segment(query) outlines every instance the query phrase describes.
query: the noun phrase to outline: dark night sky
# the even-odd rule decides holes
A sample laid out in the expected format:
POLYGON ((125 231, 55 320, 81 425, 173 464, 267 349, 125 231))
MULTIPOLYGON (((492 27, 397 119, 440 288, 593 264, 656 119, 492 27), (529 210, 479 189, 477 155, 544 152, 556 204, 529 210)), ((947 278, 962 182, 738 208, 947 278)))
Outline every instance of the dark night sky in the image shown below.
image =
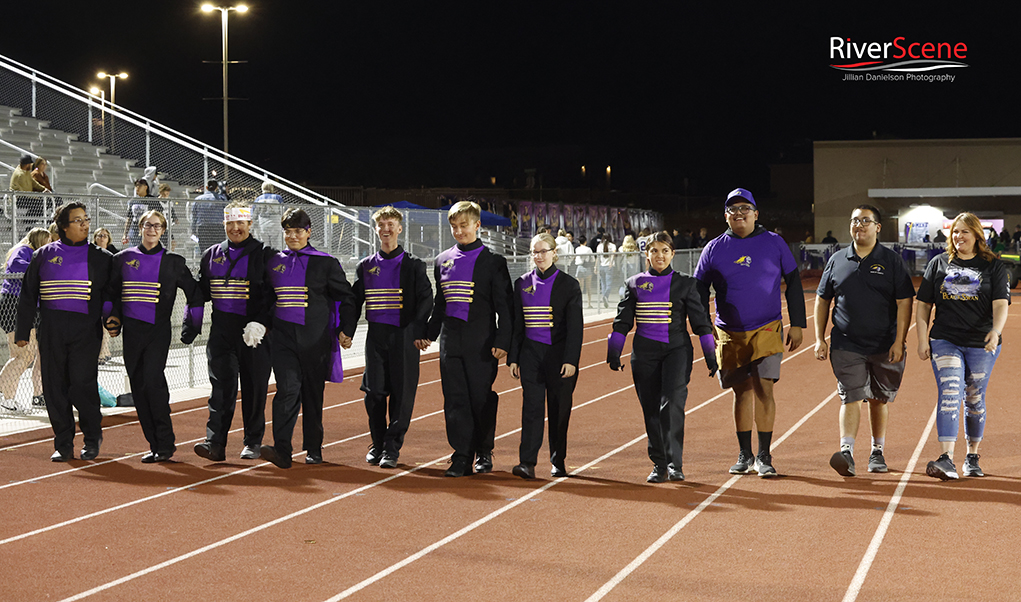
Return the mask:
MULTIPOLYGON (((538 166, 547 186, 577 186, 579 165, 612 166, 615 189, 682 191, 685 177, 693 194, 719 194, 738 185, 757 188, 768 186, 768 163, 811 161, 811 140, 898 138, 1020 137, 1017 89, 1016 31, 1021 9, 978 9, 928 3, 890 12, 889 3, 868 6, 826 3, 834 8, 776 8, 774 3, 712 3, 715 9, 686 3, 519 2, 439 3, 253 0, 248 14, 230 16, 230 58, 250 63, 231 67, 230 95, 251 99, 231 104, 231 152, 294 180, 323 185, 402 186, 471 186, 494 174, 503 182, 523 176, 523 169, 538 166), (884 42, 900 35, 912 40, 966 42, 970 67, 954 71, 955 83, 843 82, 841 73, 829 68, 828 39, 834 35, 884 42)), ((222 138, 221 105, 201 98, 220 96, 220 66, 201 63, 220 58, 219 13, 206 15, 190 0, 51 2, 37 15, 35 30, 5 28, 0 53, 83 88, 99 69, 128 71, 132 77, 118 86, 119 104, 219 147, 222 138)))

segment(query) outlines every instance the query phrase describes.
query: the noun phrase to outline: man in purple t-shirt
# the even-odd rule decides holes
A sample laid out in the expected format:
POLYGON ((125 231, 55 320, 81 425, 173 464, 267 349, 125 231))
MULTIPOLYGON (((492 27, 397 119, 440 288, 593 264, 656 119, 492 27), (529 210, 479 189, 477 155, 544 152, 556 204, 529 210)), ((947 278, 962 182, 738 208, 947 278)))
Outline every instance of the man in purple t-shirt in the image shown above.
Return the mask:
POLYGON ((752 192, 738 187, 729 194, 725 206, 725 218, 730 228, 705 246, 694 274, 703 287, 703 293, 708 298, 710 285, 715 289, 717 350, 721 387, 734 390, 734 414, 740 451, 738 461, 730 470, 731 474, 758 473, 760 477, 768 478, 778 475, 772 465, 770 449, 775 413, 773 385, 779 378, 784 341, 781 307, 781 281, 786 283, 785 296, 791 323, 786 340, 787 350, 794 351, 801 345, 806 319, 803 292, 797 263, 783 239, 757 224, 758 211, 752 192), (757 457, 751 454, 751 432, 753 424, 757 426, 759 449, 757 457))

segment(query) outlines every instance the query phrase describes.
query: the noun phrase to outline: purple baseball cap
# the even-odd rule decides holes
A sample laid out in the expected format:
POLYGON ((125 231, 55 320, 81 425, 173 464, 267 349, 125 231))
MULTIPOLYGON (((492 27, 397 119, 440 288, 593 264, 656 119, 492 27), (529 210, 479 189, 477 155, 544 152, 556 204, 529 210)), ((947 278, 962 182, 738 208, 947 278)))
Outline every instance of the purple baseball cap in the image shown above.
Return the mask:
POLYGON ((725 207, 730 205, 733 202, 741 202, 739 201, 734 201, 735 197, 741 197, 741 199, 746 201, 753 205, 757 209, 757 205, 751 192, 742 188, 737 188, 729 193, 725 203, 725 207))

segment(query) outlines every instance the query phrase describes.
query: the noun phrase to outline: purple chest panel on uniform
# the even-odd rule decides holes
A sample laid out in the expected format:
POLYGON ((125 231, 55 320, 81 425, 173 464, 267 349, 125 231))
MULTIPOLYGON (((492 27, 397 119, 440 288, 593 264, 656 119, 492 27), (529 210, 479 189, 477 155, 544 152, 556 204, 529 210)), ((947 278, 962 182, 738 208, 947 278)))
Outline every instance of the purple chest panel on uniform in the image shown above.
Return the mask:
POLYGON ((165 249, 153 254, 145 254, 135 247, 118 254, 118 263, 123 283, 121 293, 122 309, 124 316, 154 324, 160 289, 159 274, 161 262, 165 249))
POLYGON ((40 268, 40 307, 87 314, 91 290, 88 267, 88 245, 75 246, 67 245, 61 240, 45 246, 39 257, 42 261, 40 268))
POLYGON ((636 296, 636 333, 645 338, 669 344, 669 328, 671 321, 672 303, 670 299, 670 291, 672 279, 672 273, 660 277, 647 272, 635 276, 633 283, 636 296))
POLYGON ((446 305, 446 316, 467 321, 471 304, 474 296, 474 276, 475 264, 484 246, 465 252, 455 246, 440 254, 436 259, 440 272, 440 284, 446 305))
POLYGON ((216 245, 210 255, 209 268, 211 296, 214 309, 230 313, 242 315, 247 314, 247 306, 250 293, 250 284, 247 277, 249 255, 240 258, 231 270, 231 260, 236 258, 243 253, 243 249, 228 247, 227 254, 223 253, 221 245, 216 245))
MULTIPOLYGON (((22 245, 15 250, 7 264, 6 271, 9 274, 25 272, 22 266, 20 269, 14 269, 13 265, 16 259, 27 264, 30 260, 34 250, 28 245, 22 245)), ((22 280, 15 278, 5 278, 0 289, 0 293, 19 296, 22 288, 22 280)))
POLYGON ((553 284, 559 274, 559 269, 545 279, 540 278, 535 269, 520 280, 518 293, 521 299, 524 318, 525 336, 531 340, 548 345, 552 343, 553 310, 550 303, 553 284))
POLYGON ((403 252, 390 259, 385 259, 378 253, 370 257, 363 265, 363 278, 365 286, 365 310, 366 319, 370 322, 383 323, 395 326, 400 326, 400 312, 403 305, 403 291, 400 286, 400 274, 402 262, 405 254, 403 252))
POLYGON ((306 276, 308 257, 301 254, 287 251, 277 253, 267 264, 267 274, 277 298, 274 308, 274 316, 281 320, 302 325, 305 325, 305 309, 308 305, 308 288, 306 284, 306 276))

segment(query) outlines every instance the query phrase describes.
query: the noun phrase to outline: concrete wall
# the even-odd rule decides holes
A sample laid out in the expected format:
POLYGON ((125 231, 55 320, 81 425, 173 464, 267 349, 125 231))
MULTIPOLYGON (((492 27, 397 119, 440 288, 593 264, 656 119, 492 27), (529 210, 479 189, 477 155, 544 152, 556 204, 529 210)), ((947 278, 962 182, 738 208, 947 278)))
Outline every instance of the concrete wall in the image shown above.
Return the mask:
POLYGON ((1002 217, 1008 230, 1013 232, 1015 225, 1021 223, 1021 196, 975 197, 870 198, 867 190, 882 188, 995 187, 1021 186, 1021 139, 964 139, 960 140, 922 140, 826 141, 814 143, 814 204, 816 240, 820 240, 829 229, 842 242, 849 242, 849 217, 854 207, 868 202, 883 211, 882 241, 896 241, 901 225, 897 216, 914 205, 928 204, 939 209, 950 218, 962 211, 971 211, 982 217, 1002 217))

